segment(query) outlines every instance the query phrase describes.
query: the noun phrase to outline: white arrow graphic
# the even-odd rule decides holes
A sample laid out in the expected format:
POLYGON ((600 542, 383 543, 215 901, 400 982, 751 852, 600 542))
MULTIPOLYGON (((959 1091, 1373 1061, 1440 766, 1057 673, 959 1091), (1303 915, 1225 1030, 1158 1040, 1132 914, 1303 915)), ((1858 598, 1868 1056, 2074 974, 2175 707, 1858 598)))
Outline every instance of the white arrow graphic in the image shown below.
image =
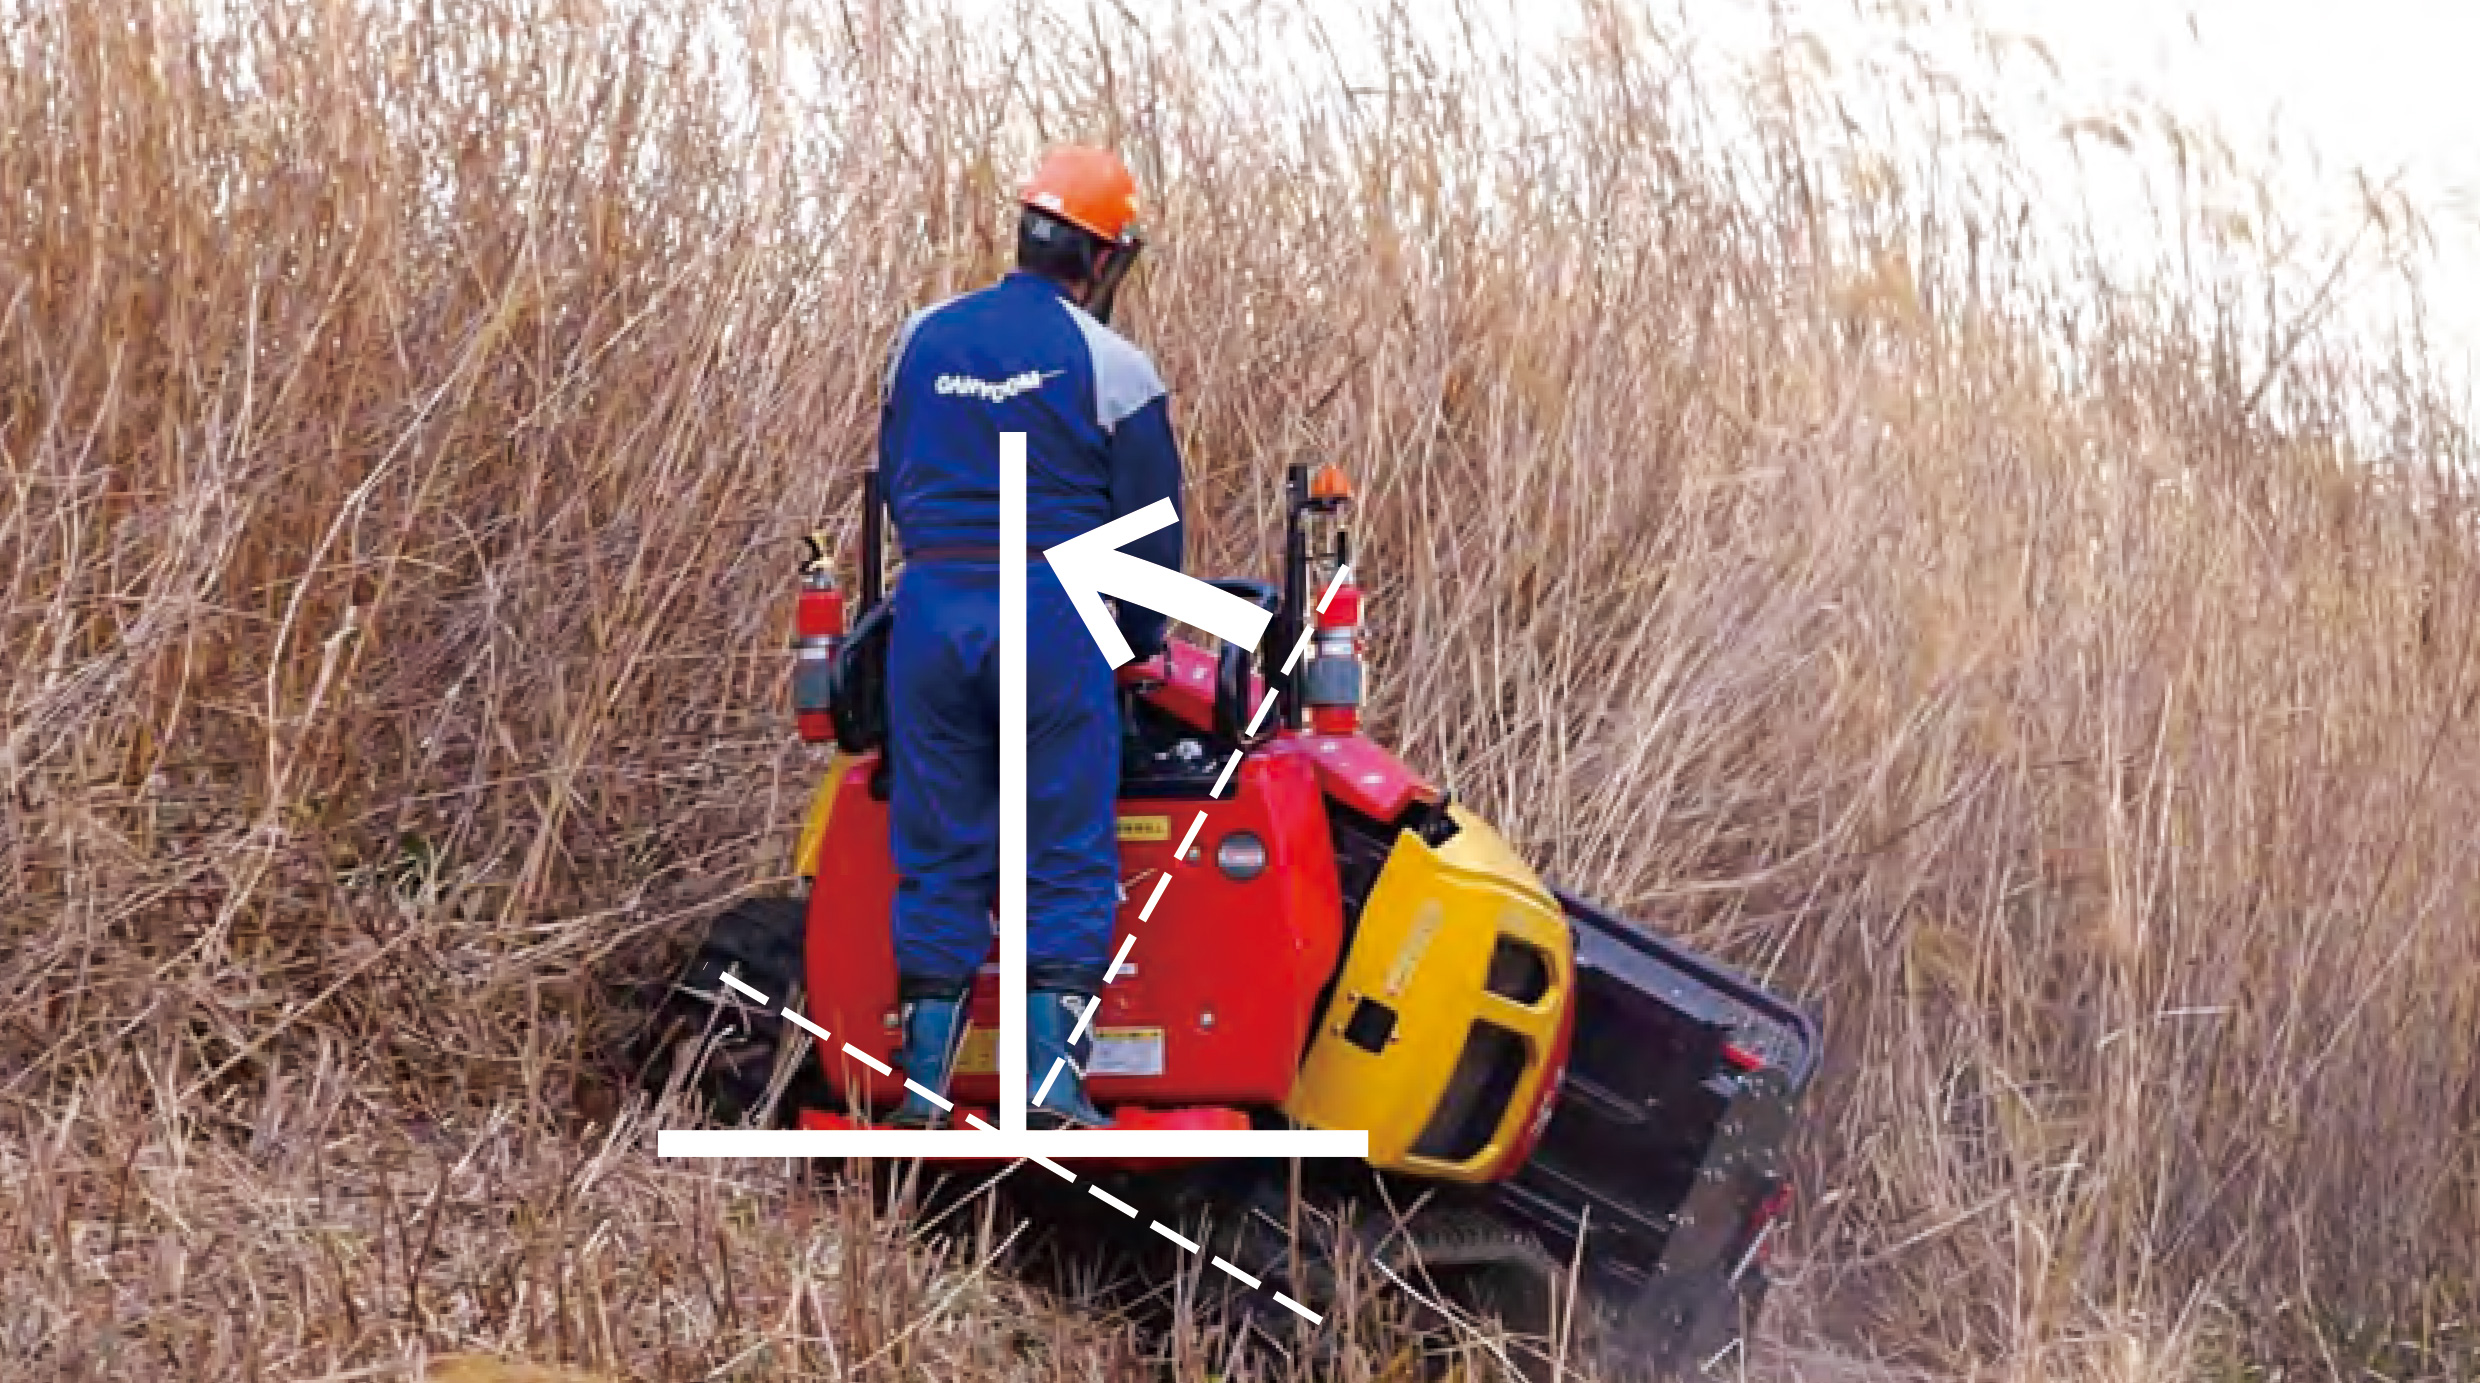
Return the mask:
MULTIPOLYGON (((1028 733, 1027 587, 1030 562, 999 563, 999 709, 997 922, 1000 954, 999 1127, 966 1110, 961 1121, 977 1130, 804 1129, 661 1130, 657 1152, 664 1157, 925 1157, 955 1148, 962 1139, 990 1157, 1137 1158, 1329 1157, 1367 1159, 1367 1132, 1313 1129, 1028 1131, 1025 1008, 1027 995, 1028 733)), ((1117 551, 1117 546, 1175 521, 1175 510, 1166 500, 1049 549, 1046 555, 1114 668, 1133 658, 1100 600, 1104 593, 1133 601, 1231 641, 1256 646, 1271 620, 1267 611, 1198 581, 1117 551)), ((999 550, 1023 553, 1028 547, 1026 435, 1015 431, 999 436, 999 550)), ((887 1074, 886 1066, 847 1042, 846 1054, 887 1074)), ((1279 1293, 1276 1300, 1313 1321, 1319 1317, 1279 1293)), ((820 1035, 786 1003, 785 1016, 820 1035)), ((1044 1158, 1043 1166, 1074 1181, 1070 1171, 1044 1158)))
POLYGON ((1179 515, 1167 498, 1044 550, 1058 579, 1111 666, 1115 669, 1133 660, 1134 654, 1101 599, 1112 596, 1203 630, 1227 642, 1255 649, 1273 615, 1258 605, 1193 578, 1118 550, 1125 544, 1176 522, 1179 515))

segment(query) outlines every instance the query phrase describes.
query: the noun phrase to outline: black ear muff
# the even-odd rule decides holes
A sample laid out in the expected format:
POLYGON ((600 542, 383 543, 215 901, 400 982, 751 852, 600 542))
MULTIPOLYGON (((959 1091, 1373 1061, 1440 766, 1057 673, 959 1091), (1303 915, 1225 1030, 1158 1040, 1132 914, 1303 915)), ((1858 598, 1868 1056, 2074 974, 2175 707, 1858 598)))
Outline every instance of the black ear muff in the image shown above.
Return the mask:
POLYGON ((882 600, 861 617, 838 651, 832 667, 829 707, 839 747, 847 753, 861 754, 884 745, 887 735, 887 660, 893 620, 893 602, 882 600))
MULTIPOLYGON (((1226 640, 1218 656, 1214 706, 1214 726, 1217 739, 1226 746, 1237 748, 1252 747, 1272 736, 1282 723, 1282 717, 1271 714, 1260 722, 1254 734, 1247 728, 1257 709, 1250 701, 1256 660, 1253 650, 1226 640)), ((1256 579, 1212 579, 1207 585, 1248 600, 1271 612, 1279 608, 1281 596, 1274 586, 1256 579)))
POLYGON ((1143 246, 1142 240, 1132 237, 1115 245, 1106 245, 1097 241, 1097 257, 1091 276, 1093 287, 1085 310, 1098 321, 1108 324, 1120 288, 1143 246))
POLYGON ((1224 746, 1232 748, 1248 747, 1260 741, 1267 727, 1261 726, 1261 735, 1251 737, 1247 728, 1253 709, 1249 702, 1253 658, 1250 650, 1238 644, 1226 642, 1222 645, 1218 659, 1214 704, 1215 738, 1224 746))

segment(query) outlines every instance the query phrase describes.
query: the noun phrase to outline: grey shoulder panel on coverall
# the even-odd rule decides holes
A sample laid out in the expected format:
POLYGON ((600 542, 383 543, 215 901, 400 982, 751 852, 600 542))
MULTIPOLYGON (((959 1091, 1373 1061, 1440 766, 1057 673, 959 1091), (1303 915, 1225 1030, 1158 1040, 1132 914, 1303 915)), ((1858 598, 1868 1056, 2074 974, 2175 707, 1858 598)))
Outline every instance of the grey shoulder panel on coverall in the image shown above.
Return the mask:
POLYGON ((1168 391, 1151 359, 1143 351, 1071 301, 1060 300, 1083 335, 1093 364, 1096 420, 1106 434, 1116 429, 1119 423, 1168 391))

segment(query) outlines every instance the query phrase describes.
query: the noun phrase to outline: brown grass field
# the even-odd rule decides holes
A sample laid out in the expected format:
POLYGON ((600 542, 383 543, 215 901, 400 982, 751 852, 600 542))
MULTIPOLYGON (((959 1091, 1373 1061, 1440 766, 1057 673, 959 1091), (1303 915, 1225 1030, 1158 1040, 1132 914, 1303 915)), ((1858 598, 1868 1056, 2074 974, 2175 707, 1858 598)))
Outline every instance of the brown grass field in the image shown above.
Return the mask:
MULTIPOLYGON (((1100 28, 870 0, 281 0, 219 20, 183 0, 0 0, 0 1375, 8 1379, 404 1379, 457 1352, 642 1379, 1033 1379, 1390 1377, 1395 1343, 1351 1312, 1318 1360, 1229 1356, 1225 1322, 1186 1310, 1166 1337, 1012 1276, 1000 1221, 953 1242, 760 1165, 663 1164, 614 1064, 630 985, 662 975, 722 899, 783 886, 790 824, 815 767, 784 711, 794 536, 852 516, 883 342, 908 308, 997 268, 1012 177, 1042 137, 1117 139, 1155 189, 1152 252, 1127 316, 1175 385, 1204 567, 1265 573, 1281 465, 1333 457, 1360 479, 1381 733, 1497 821, 1550 872, 1823 1004, 1834 1053, 1799 1154, 1805 1198, 1755 1375, 2089 1379, 2469 1376, 2480 1209, 2480 722, 2472 446, 2418 342, 2319 331, 2326 266, 2256 227, 2176 220, 2160 280, 2043 269, 2071 239, 1998 185, 1875 175, 1833 113, 1779 89, 1755 139, 1720 142, 1667 22, 1609 9, 1522 106, 1503 65, 1401 35, 1384 89, 1259 81, 1312 10, 1278 3, 1174 27, 1100 28)), ((2401 212, 2371 204, 2374 255, 2417 240, 2401 212)))

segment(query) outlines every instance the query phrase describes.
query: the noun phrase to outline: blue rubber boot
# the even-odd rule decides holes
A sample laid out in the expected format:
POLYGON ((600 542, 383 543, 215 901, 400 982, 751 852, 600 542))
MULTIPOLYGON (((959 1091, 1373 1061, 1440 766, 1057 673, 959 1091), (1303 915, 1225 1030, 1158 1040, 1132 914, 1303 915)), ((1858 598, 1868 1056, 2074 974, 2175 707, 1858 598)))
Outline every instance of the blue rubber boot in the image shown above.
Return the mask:
POLYGON ((1085 1092, 1086 1068, 1092 1049, 1091 1031, 1076 1035, 1082 1005, 1099 1002, 1098 998, 1071 991, 1034 989, 1028 995, 1026 1079, 1031 1083, 1027 1127, 1033 1129, 1105 1126, 1108 1121, 1089 1101, 1085 1092))
MULTIPOLYGON (((903 1007, 902 1072, 908 1080, 945 1096, 951 1067, 962 1036, 963 994, 909 997, 903 1007)), ((909 1087, 904 1100, 889 1120, 897 1126, 928 1127, 940 1123, 948 1112, 909 1087)))

